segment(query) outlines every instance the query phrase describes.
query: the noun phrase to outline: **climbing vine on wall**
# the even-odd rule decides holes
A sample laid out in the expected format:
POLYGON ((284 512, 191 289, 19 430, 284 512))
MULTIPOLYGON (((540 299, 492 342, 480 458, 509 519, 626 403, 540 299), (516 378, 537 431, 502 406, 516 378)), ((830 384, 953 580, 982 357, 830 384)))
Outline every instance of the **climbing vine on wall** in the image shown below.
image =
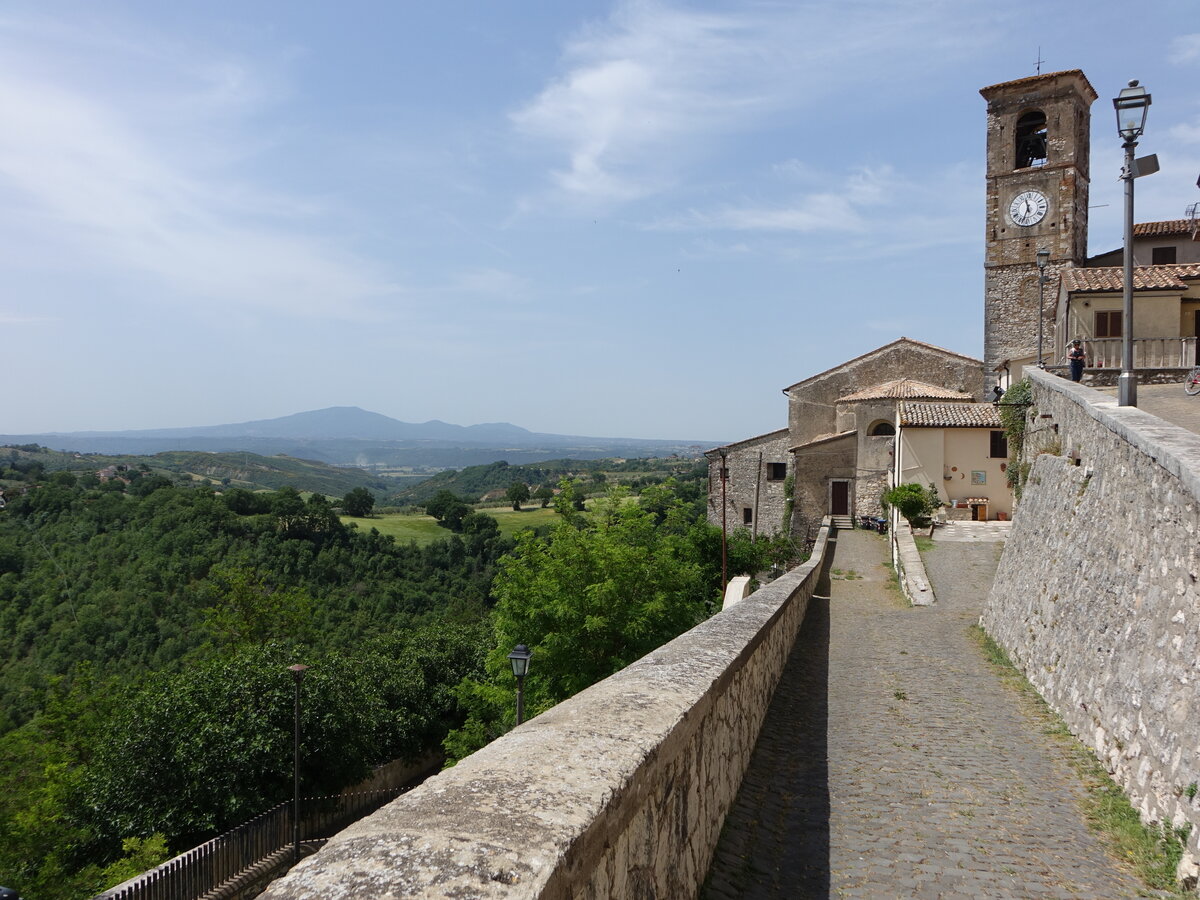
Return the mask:
POLYGON ((1032 403, 1032 384, 1027 378, 1009 387, 1000 401, 999 410, 1007 441, 1009 457, 1006 472, 1007 481, 1017 499, 1020 499, 1030 466, 1023 459, 1028 413, 1032 403))

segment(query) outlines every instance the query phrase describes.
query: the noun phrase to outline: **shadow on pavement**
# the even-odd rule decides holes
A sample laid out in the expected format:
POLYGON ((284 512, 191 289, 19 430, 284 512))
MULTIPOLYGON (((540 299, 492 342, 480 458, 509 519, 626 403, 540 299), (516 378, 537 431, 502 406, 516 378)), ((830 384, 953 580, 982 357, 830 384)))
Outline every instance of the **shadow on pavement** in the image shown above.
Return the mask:
POLYGON ((829 586, 827 565, 774 695, 735 803, 730 811, 702 896, 708 900, 727 898, 827 898, 830 890, 830 804, 827 755, 828 720, 829 586))

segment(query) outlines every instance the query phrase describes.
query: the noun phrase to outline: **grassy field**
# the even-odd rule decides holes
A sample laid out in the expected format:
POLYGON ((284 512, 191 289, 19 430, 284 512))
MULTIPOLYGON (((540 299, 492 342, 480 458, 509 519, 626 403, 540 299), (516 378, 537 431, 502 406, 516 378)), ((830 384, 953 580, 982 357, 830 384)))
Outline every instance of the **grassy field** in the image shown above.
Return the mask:
MULTIPOLYGON (((451 536, 451 532, 437 524, 431 516, 421 515, 387 514, 365 518, 343 516, 342 521, 347 524, 353 523, 364 532, 374 527, 383 534, 392 536, 402 543, 413 540, 422 545, 451 536)), ((533 528, 556 521, 557 516, 553 509, 526 508, 518 512, 510 509, 493 509, 483 511, 496 519, 503 534, 510 536, 519 530, 533 528)))

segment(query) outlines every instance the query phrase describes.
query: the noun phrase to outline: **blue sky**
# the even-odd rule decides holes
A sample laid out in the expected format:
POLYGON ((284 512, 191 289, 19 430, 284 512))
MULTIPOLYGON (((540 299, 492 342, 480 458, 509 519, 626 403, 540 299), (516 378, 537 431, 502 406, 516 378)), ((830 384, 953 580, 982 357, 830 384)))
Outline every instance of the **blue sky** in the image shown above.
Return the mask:
POLYGON ((1200 20, 1194 0, 1145 0, 1130 19, 1126 2, 843 0, 836 2, 270 2, 9 2, 0 11, 0 307, 6 387, 0 433, 165 427, 242 421, 352 404, 408 421, 511 422, 537 431, 627 437, 733 440, 786 425, 782 387, 903 335, 977 356, 982 348, 984 86, 1034 74, 1040 45, 1044 71, 1082 67, 1101 97, 1093 107, 1092 253, 1120 245, 1120 152, 1110 99, 1134 76, 1154 97, 1140 153, 1158 152, 1163 171, 1138 183, 1138 220, 1177 218, 1200 197, 1200 20))

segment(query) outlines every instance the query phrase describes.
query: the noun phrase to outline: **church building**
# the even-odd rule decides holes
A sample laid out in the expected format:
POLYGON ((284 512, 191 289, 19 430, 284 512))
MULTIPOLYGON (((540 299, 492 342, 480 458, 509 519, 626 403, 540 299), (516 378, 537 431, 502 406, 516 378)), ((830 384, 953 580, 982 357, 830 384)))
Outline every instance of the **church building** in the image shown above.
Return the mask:
MULTIPOLYGON (((944 502, 986 519, 1012 515, 1012 499, 1003 478, 1007 460, 992 391, 1020 380, 1023 367, 1040 364, 1066 376, 1065 350, 1072 339, 1081 338, 1088 354, 1085 382, 1112 385, 1120 369, 1122 271, 1120 250, 1087 256, 1091 107, 1098 95, 1081 70, 1068 70, 1009 81, 981 89, 987 110, 983 360, 904 337, 783 389, 789 407, 787 428, 710 450, 708 519, 719 527, 745 527, 760 535, 783 531, 801 539, 812 534, 824 516, 862 517, 881 513, 880 495, 890 486, 917 473, 935 486, 944 502), (903 459, 898 461, 897 430, 910 429, 903 459)), ((1197 359, 1197 337, 1200 333, 1200 238, 1194 204, 1189 219, 1135 225, 1134 361, 1141 381, 1181 380, 1197 359)))

